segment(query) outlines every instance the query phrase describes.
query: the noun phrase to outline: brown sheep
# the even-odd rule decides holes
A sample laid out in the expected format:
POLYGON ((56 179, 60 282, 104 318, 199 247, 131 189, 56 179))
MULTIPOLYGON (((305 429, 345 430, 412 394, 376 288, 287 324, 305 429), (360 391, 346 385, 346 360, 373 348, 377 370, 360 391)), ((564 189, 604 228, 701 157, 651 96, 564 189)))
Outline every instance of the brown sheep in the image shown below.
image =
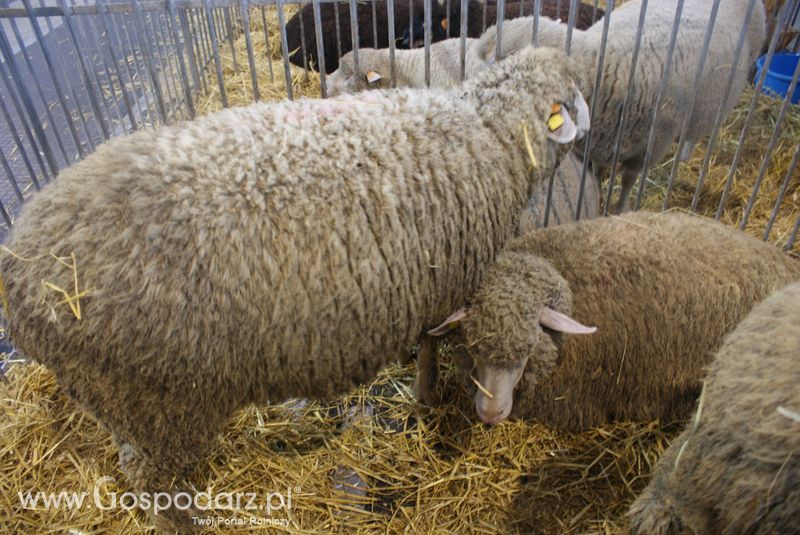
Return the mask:
POLYGON ((798 533, 800 517, 800 283, 796 283, 772 295, 755 308, 726 339, 710 367, 695 419, 667 450, 655 468, 652 481, 632 506, 630 512, 633 534, 780 533, 798 533))
MULTIPOLYGON (((112 140, 75 165, 27 203, 7 245, 14 254, 0 255, 10 332, 14 346, 51 368, 65 392, 113 433, 125 473, 137 491, 167 492, 180 487, 207 453, 230 414, 250 403, 334 396, 372 379, 384 365, 406 352, 422 331, 473 291, 494 257, 515 231, 532 188, 551 173, 567 142, 589 126, 574 123, 567 110, 586 106, 575 84, 580 74, 563 51, 531 48, 458 88, 447 91, 399 90, 332 99, 260 104, 225 110, 190 122, 112 140), (552 132, 547 127, 554 103, 560 103, 564 125, 552 132), (65 302, 57 287, 82 296, 79 310, 73 298, 65 302), (55 257, 73 254, 78 263, 75 271, 55 257)), ((169 510, 170 520, 192 527, 186 516, 169 510)))
POLYGON ((776 289, 800 277, 800 264, 770 245, 714 221, 679 213, 640 213, 557 226, 529 233, 511 242, 485 276, 465 312, 445 322, 460 320, 466 353, 474 362, 482 389, 476 393, 475 402, 479 417, 486 423, 496 423, 510 416, 538 420, 550 426, 578 431, 609 422, 624 420, 680 419, 687 416, 699 392, 702 370, 727 334, 755 304, 776 289), (596 334, 577 336, 561 334, 592 332, 578 322, 596 326, 596 334))

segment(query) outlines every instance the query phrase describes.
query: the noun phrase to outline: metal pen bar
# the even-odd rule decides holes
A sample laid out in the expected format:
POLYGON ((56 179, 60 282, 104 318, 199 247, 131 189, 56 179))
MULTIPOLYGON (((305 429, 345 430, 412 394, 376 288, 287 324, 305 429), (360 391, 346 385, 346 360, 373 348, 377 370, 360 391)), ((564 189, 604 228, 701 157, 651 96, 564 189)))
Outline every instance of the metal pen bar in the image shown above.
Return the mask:
POLYGON ((339 8, 339 4, 337 1, 334 5, 334 18, 336 38, 337 52, 337 57, 341 57, 343 54, 341 42, 340 19, 339 8))
POLYGON ((747 134, 754 118, 754 114, 758 99, 764 83, 768 69, 774 55, 778 39, 778 32, 774 32, 772 36, 763 68, 759 77, 752 97, 750 103, 744 125, 739 136, 736 150, 733 159, 720 200, 715 217, 718 221, 724 212, 724 208, 735 174, 747 134))
MULTIPOLYGON (((533 28, 532 39, 532 43, 534 46, 538 46, 538 38, 540 17, 542 5, 542 0, 534 0, 533 28)), ((605 45, 605 39, 602 44, 605 45)))
POLYGON ((13 225, 12 220, 5 206, 0 199, 0 215, 2 215, 3 220, 4 220, 9 228, 13 225))
POLYGON ((409 37, 408 48, 411 49, 415 48, 415 44, 414 21, 414 0, 408 0, 409 12, 409 20, 408 27, 409 37))
MULTIPOLYGON (((57 57, 57 63, 59 63, 61 75, 67 83, 67 88, 69 89, 72 100, 75 104, 85 135, 91 151, 95 149, 90 130, 86 120, 85 115, 79 100, 77 98, 73 85, 70 81, 70 77, 67 73, 66 68, 67 63, 62 52, 62 47, 56 46, 57 57)), ((56 30, 50 20, 50 17, 45 17, 44 20, 49 34, 55 35, 56 30)), ((40 7, 44 5, 44 0, 39 0, 40 7)))
MULTIPOLYGON (((4 100, 0 98, 0 110, 2 113, 15 144, 29 175, 31 176, 31 181, 35 185, 37 190, 39 189, 39 181, 33 168, 33 164, 28 156, 28 151, 25 150, 25 146, 14 122, 4 100)), ((39 166, 43 171, 43 177, 47 172, 42 161, 39 157, 39 166)), ((35 145, 31 144, 35 155, 38 157, 39 153, 35 145)), ((9 91, 12 91, 11 87, 7 85, 9 91)), ((23 123, 27 130, 27 124, 23 123)), ((28 133, 29 139, 32 137, 28 133)))
POLYGON ((23 194, 18 184, 15 176, 7 161, 7 158, 0 147, 0 159, 8 180, 19 202, 23 202, 24 198, 23 194))
MULTIPOLYGON (((39 157, 39 151, 35 140, 37 138, 50 170, 51 176, 55 176, 59 169, 41 125, 31 99, 21 79, 18 66, 14 57, 9 43, 4 33, 0 31, 0 50, 4 56, 10 78, 16 88, 22 103, 21 108, 12 90, 8 93, 12 95, 12 102, 15 106, 17 113, 24 124, 28 139, 47 179, 47 174, 44 166, 39 157), (36 133, 35 139, 24 119, 25 115, 22 108, 23 106, 31 123, 32 130, 36 133)), ((8 84, 10 90, 12 85, 8 84)))
MULTIPOLYGON (((263 29, 264 33, 265 46, 267 53, 266 52, 267 57, 270 76, 271 83, 274 83, 274 73, 272 60, 272 56, 270 52, 269 38, 268 29, 265 12, 265 8, 262 6, 260 9, 263 29)), ((324 57, 323 59, 320 61, 324 61, 324 57)))
POLYGON ((424 46, 424 61, 425 79, 426 87, 430 87, 430 56, 432 16, 431 9, 432 11, 431 0, 424 0, 423 4, 424 26, 423 32, 424 46))
POLYGON ((287 90, 287 97, 289 100, 293 100, 293 93, 291 72, 288 59, 289 55, 288 43, 285 26, 285 17, 283 0, 278 0, 277 14, 281 41, 282 53, 282 57, 284 66, 285 82, 287 90))
POLYGON ((481 2, 482 6, 482 30, 481 34, 485 32, 487 28, 488 18, 488 1, 483 1, 485 2, 481 2))
MULTIPOLYGON (((605 56, 609 27, 614 7, 614 0, 608 0, 607 4, 606 13, 603 22, 603 27, 594 85, 590 101, 590 118, 594 119, 597 101, 598 99, 603 77, 605 56)), ((577 200, 577 205, 575 217, 576 221, 580 220, 581 212, 581 208, 584 196, 591 150, 591 140, 593 132, 591 127, 585 137, 585 141, 584 152, 582 161, 581 178, 577 200)))
POLYGON ((597 20, 597 14, 599 6, 599 0, 594 0, 593 4, 592 17, 592 26, 597 20))
POLYGON ((372 5, 372 18, 373 40, 373 48, 379 48, 378 39, 378 35, 377 12, 377 2, 373 0, 372 5))
MULTIPOLYGON (((19 54, 23 59, 34 81, 33 85, 40 100, 47 118, 51 126, 54 137, 64 161, 70 161, 58 131, 56 122, 52 114, 49 103, 45 97, 42 88, 46 85, 38 77, 30 59, 27 48, 19 31, 16 20, 12 19, 10 23, 12 30, 20 50, 19 54)), ((79 140, 74 140, 77 145, 79 140)))
POLYGON ((102 115, 97 120, 98 124, 106 124, 110 138, 112 129, 111 124, 113 120, 112 108, 109 107, 107 99, 103 93, 103 87, 101 80, 103 70, 105 70, 110 91, 114 100, 112 105, 116 104, 116 111, 121 115, 113 88, 113 81, 101 56, 99 41, 100 37, 93 19, 97 15, 87 15, 79 24, 85 49, 80 51, 81 59, 85 60, 88 67, 88 72, 92 86, 92 90, 96 91, 97 101, 102 115), (100 74, 98 74, 98 59, 101 64, 100 74), (90 28, 85 28, 87 18, 90 28))
POLYGON ((240 0, 240 5, 242 21, 249 67, 254 94, 254 100, 259 102, 260 98, 257 76, 257 68, 254 55, 250 30, 249 0, 240 0))
POLYGON ((196 90, 200 88, 201 83, 199 78, 194 48, 195 44, 195 40, 191 32, 187 15, 185 11, 177 11, 178 20, 181 28, 182 40, 184 46, 188 57, 189 69, 192 80, 192 89, 196 90))
POLYGON ((167 113, 162 91, 158 79, 158 74, 153 62, 153 53, 147 42, 143 37, 146 34, 145 27, 141 11, 135 6, 134 18, 136 37, 140 45, 140 50, 143 56, 145 65, 145 72, 147 72, 155 98, 158 115, 161 124, 167 124, 167 113))
POLYGON ((743 48, 746 41, 750 22, 751 22, 757 0, 750 0, 745 21, 738 40, 726 85, 715 116, 714 125, 707 146, 700 174, 697 182, 690 209, 693 213, 697 211, 699 199, 710 165, 711 158, 714 150, 719 133, 726 115, 725 110, 727 101, 730 97, 730 93, 739 67, 738 66, 743 48))
POLYGON ((498 0, 497 5, 496 30, 496 40, 495 61, 500 61, 502 58, 502 28, 504 20, 505 10, 505 0, 498 0))
POLYGON ((349 0, 350 14, 350 23, 352 47, 354 72, 360 72, 359 65, 359 30, 358 25, 357 4, 356 0, 349 0))
POLYGON ((162 57, 166 57, 166 66, 169 78, 171 79, 175 98, 173 102, 173 113, 176 117, 181 111, 181 115, 186 119, 187 115, 184 111, 184 104, 188 110, 188 105, 186 99, 186 93, 183 86, 183 81, 179 67, 175 68, 178 60, 177 46, 174 40, 174 35, 170 32, 168 12, 157 14, 157 19, 154 23, 158 35, 162 43, 162 57))
POLYGON ((446 10, 445 19, 445 38, 448 39, 450 38, 450 26, 451 0, 446 0, 445 4, 446 10))
MULTIPOLYGON (((112 46, 112 40, 108 25, 106 21, 105 15, 101 13, 100 18, 103 31, 106 35, 106 43, 107 49, 111 57, 122 96, 122 97, 131 126, 130 131, 137 129, 137 123, 133 109, 133 105, 130 99, 130 96, 126 90, 123 77, 119 68, 119 60, 114 46, 112 46)), ((100 0, 95 0, 98 5, 100 0)))
POLYGON ((684 148, 689 131, 690 125, 690 120, 694 114, 697 100, 697 94, 703 78, 709 47, 716 21, 720 0, 714 0, 704 38, 703 46, 701 50, 699 63, 696 70, 694 80, 690 94, 689 101, 688 110, 684 117, 680 133, 677 147, 679 152, 675 156, 669 178, 664 201, 661 209, 666 211, 681 161, 683 157, 689 158, 690 154, 683 154, 684 148))
POLYGON ((166 124, 171 123, 171 119, 174 114, 176 98, 173 77, 168 74, 165 68, 164 54, 162 52, 162 40, 159 35, 153 20, 153 13, 143 13, 143 23, 145 38, 152 54, 151 58, 154 64, 154 71, 159 80, 164 80, 163 86, 166 92, 164 103, 166 115, 166 124), (161 76, 162 72, 166 75, 161 76))
POLYGON ((313 5, 312 3, 314 22, 317 51, 319 66, 318 65, 320 80, 322 97, 327 98, 326 72, 325 55, 324 45, 322 33, 321 20, 321 13, 319 0, 313 0, 313 5))
POLYGON ((800 230, 800 215, 796 220, 792 231, 785 247, 784 246, 784 251, 790 251, 793 249, 796 238, 798 234, 798 230, 800 230))
POLYGON ((780 137, 781 129, 786 117, 792 96, 798 84, 798 79, 800 76, 800 62, 798 62, 794 72, 775 125, 765 153, 755 182, 740 224, 739 229, 743 231, 746 227, 762 182, 770 162, 772 154, 780 137))
POLYGON ((638 190, 634 207, 635 211, 639 209, 643 195, 655 140, 656 126, 662 98, 668 84, 670 74, 670 70, 672 63, 684 5, 684 0, 678 0, 667 52, 666 60, 661 75, 661 79, 653 108, 652 116, 645 156, 641 171, 638 190))
MULTIPOLYGON (((77 57, 81 76, 93 115, 103 139, 107 140, 110 136, 108 128, 104 120, 104 112, 109 115, 108 110, 101 109, 96 91, 99 86, 96 78, 92 80, 89 75, 94 75, 93 69, 88 66, 85 56, 81 50, 71 14, 65 14, 64 21, 69 39, 77 57)), ((63 101, 61 105, 65 113, 68 117, 67 124, 71 132, 75 129, 69 109, 63 101)), ((42 45, 43 51, 46 46, 41 32, 34 27, 36 34, 42 45)), ((86 157, 82 144, 78 140, 77 149, 81 158, 86 157)), ((55 87, 60 94, 59 96, 63 99, 63 92, 57 83, 55 87)), ((31 5, 29 0, 23 0, 27 7, 31 5)), ((92 138, 91 133, 87 128, 87 138, 92 138)), ((45 53, 46 62, 50 61, 49 54, 45 53)), ((59 0, 59 5, 64 7, 64 0, 59 0)), ((33 16, 30 16, 31 24, 33 24, 33 16)), ((79 139, 76 132, 73 136, 79 139)), ((89 142, 93 145, 93 140, 89 142)))
POLYGON ((306 48, 305 37, 305 31, 302 13, 299 13, 298 17, 300 28, 300 36, 301 44, 300 51, 302 56, 304 73, 304 80, 307 81, 308 79, 308 70, 309 72, 308 57, 306 48))
POLYGON ((461 0, 460 7, 460 69, 461 81, 466 80, 466 47, 469 0, 461 0))
POLYGON ((203 0, 204 7, 208 24, 208 30, 210 36, 216 72, 221 101, 224 108, 228 107, 227 91, 226 92, 218 44, 216 26, 213 18, 213 14, 210 5, 209 0, 203 0))
POLYGON ((621 142, 621 136, 623 131, 628 101, 629 97, 633 90, 635 76, 643 31, 648 0, 643 0, 640 11, 640 15, 631 63, 630 72, 626 92, 619 113, 619 120, 614 148, 614 152, 610 169, 610 173, 607 196, 604 208, 604 215, 608 215, 608 211, 613 190, 621 142))
POLYGON ((768 222, 764 231, 763 238, 764 241, 768 240, 781 206, 789 185, 800 160, 800 144, 799 142, 792 160, 789 166, 783 182, 780 189, 774 206, 768 222))
POLYGON ((395 53, 396 44, 395 25, 395 7, 394 0, 386 0, 387 6, 387 19, 389 43, 390 71, 390 79, 391 87, 396 87, 396 76, 395 53))
POLYGON ((578 0, 570 0, 569 8, 568 21, 566 44, 565 50, 568 55, 571 53, 571 49, 573 32, 575 27, 577 8, 577 4, 578 0))
POLYGON ((206 68, 208 64, 209 53, 207 49, 207 42, 205 36, 205 16, 203 10, 194 10, 193 17, 195 26, 193 33, 196 37, 197 43, 198 70, 203 88, 204 93, 210 92, 210 82, 207 81, 207 73, 206 68))
MULTIPOLYGON (((133 90, 134 96, 140 105, 141 114, 140 119, 142 129, 148 121, 152 124, 155 124, 153 117, 157 115, 157 106, 154 100, 149 93, 145 85, 148 76, 142 66, 145 60, 139 61, 139 55, 144 53, 139 47, 135 47, 128 28, 129 24, 125 19, 126 15, 120 15, 121 19, 121 24, 117 24, 114 20, 114 14, 110 13, 114 28, 120 41, 123 54, 126 54, 125 65, 128 70, 133 90), (122 35, 118 33, 121 25, 125 38, 125 42, 122 41, 122 35), (136 84, 138 80, 138 88, 141 93, 141 97, 137 95, 136 84), (131 71, 128 58, 132 59, 133 64, 133 68, 131 71), (142 100, 145 107, 141 107, 142 100), (126 43, 128 48, 125 48, 126 43)), ((129 16, 132 20, 136 16, 129 16)))
POLYGON ((169 8, 169 18, 167 19, 169 31, 175 48, 184 96, 190 119, 194 119, 196 115, 196 110, 194 104, 186 66, 185 49, 185 41, 186 35, 181 36, 175 29, 175 25, 180 25, 180 20, 172 2, 168 2, 169 8))
POLYGON ((231 19, 230 9, 231 8, 227 7, 223 9, 222 16, 223 14, 226 30, 228 43, 230 47, 232 60, 234 71, 238 71, 238 65, 236 57, 236 52, 234 43, 233 26, 231 19))

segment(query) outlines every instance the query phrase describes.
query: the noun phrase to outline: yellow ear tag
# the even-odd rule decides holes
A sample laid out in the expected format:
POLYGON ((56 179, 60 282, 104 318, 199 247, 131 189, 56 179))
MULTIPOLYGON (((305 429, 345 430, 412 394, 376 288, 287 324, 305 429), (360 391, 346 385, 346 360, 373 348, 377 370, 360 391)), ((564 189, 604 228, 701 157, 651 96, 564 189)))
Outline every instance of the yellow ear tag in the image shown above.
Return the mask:
POLYGON ((378 72, 371 70, 366 72, 366 80, 371 84, 376 82, 382 79, 382 77, 378 72))
POLYGON ((448 21, 446 18, 441 21, 441 25, 442 29, 446 30, 448 27, 448 21))
POLYGON ((551 115, 548 121, 548 126, 550 131, 554 131, 563 125, 565 121, 563 117, 559 113, 555 113, 551 115))

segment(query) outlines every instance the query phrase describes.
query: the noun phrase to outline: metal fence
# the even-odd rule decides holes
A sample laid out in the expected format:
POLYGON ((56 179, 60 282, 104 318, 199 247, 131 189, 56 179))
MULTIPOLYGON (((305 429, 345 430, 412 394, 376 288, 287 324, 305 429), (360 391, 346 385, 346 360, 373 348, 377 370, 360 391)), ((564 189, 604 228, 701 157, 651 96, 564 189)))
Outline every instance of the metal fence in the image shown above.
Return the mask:
MULTIPOLYGON (((292 67, 285 25, 292 11, 303 5, 312 4, 318 57, 325 58, 321 4, 336 0, 293 2, 281 0, 157 0, 131 1, 11 0, 0 8, 0 158, 6 179, 0 185, 0 209, 4 235, 17 215, 21 204, 65 167, 86 156, 107 139, 141 129, 196 117, 199 103, 213 96, 223 108, 231 104, 225 61, 232 61, 232 72, 248 71, 248 94, 251 101, 265 98, 259 76, 268 68, 271 83, 280 72, 270 53, 259 53, 253 47, 254 35, 269 48, 279 46, 284 84, 282 98, 296 97, 296 67, 292 67)), ((745 229, 791 106, 788 95, 781 103, 772 134, 763 146, 763 158, 748 202, 742 209, 739 227, 745 229)), ((739 166, 766 75, 766 67, 757 79, 716 213, 720 218, 739 166)), ((769 239, 774 222, 786 195, 800 195, 798 170, 799 142, 774 200, 774 209, 763 229, 763 239, 769 239)), ((766 54, 769 66, 782 37, 798 26, 799 0, 790 0, 774 14, 775 29, 766 54)), ((690 209, 697 209, 713 150, 726 117, 719 113, 706 146, 706 155, 698 174, 690 209)), ((373 30, 385 22, 376 19, 376 3, 386 4, 390 49, 394 51, 398 38, 394 26, 395 3, 410 0, 376 0, 372 5, 373 30)), ((425 72, 430 75, 431 17, 433 0, 423 0, 425 72)), ((359 43, 357 6, 373 0, 342 0, 349 9, 351 40, 357 61, 359 43)), ((697 87, 717 14, 725 5, 715 0, 695 81, 697 87)), ((609 22, 613 16, 614 0, 605 2, 604 34, 596 82, 599 86, 609 22)), ((668 208, 679 166, 677 157, 668 169, 662 208, 668 208)), ((640 207, 649 169, 662 162, 650 162, 649 153, 635 191, 636 209, 640 207)), ((468 11, 475 5, 459 0, 462 70, 468 11)), ((318 74, 304 61, 303 80, 318 76, 320 97, 327 96, 324 64, 318 74)), ((566 48, 570 46, 578 0, 562 0, 568 7, 566 48)), ((497 0, 497 33, 502 33, 506 0, 497 0)), ((799 216, 785 241, 786 250, 793 248, 800 226, 799 216)), ((542 0, 529 0, 534 13, 534 28, 538 27, 542 0)), ((633 73, 640 52, 638 41, 630 57, 633 73)), ((336 8, 337 49, 341 47, 340 22, 336 8)), ((797 84, 800 67, 793 73, 789 95, 797 84)), ((413 3, 409 14, 409 30, 414 33, 413 3)), ((795 41, 780 44, 796 51, 800 45, 795 41)), ((606 186, 607 206, 613 192, 613 183, 606 186)), ((746 32, 743 28, 735 55, 739 54, 746 32)), ((584 175, 589 164, 588 147, 583 159, 584 175)), ((668 45, 668 58, 674 53, 674 38, 668 45)), ((750 0, 749 12, 762 0, 750 0)), ((681 0, 675 20, 677 25, 683 4, 681 0)), ((628 111, 622 106, 620 124, 628 111)), ((300 43, 304 57, 308 43, 300 43)))

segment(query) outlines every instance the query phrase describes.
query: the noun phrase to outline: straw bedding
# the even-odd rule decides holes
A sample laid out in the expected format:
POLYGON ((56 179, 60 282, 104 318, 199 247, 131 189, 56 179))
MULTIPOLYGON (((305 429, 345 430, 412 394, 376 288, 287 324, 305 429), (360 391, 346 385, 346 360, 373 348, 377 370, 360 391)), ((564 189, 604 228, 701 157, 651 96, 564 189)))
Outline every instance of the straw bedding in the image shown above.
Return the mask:
MULTIPOLYGON (((292 492, 292 510, 274 511, 271 518, 288 522, 288 532, 468 532, 615 533, 624 531, 626 507, 645 485, 653 465, 680 428, 679 423, 626 423, 602 427, 581 435, 556 432, 536 424, 509 422, 491 428, 478 424, 465 391, 450 391, 447 405, 433 410, 416 404, 411 393, 413 367, 392 366, 375 380, 331 406, 293 402, 244 410, 228 426, 207 464, 195 476, 199 491, 225 492, 292 492), (348 491, 333 483, 346 477, 360 488, 348 491)), ((8 382, 0 386, 0 532, 19 533, 71 530, 75 533, 113 533, 142 532, 149 523, 144 513, 122 509, 100 510, 96 506, 22 509, 18 493, 71 491, 92 493, 96 481, 107 475, 115 479, 99 488, 102 497, 129 490, 117 466, 117 452, 109 435, 61 394, 51 373, 39 365, 12 366, 8 382)), ((779 102, 762 96, 722 218, 724 222, 738 226, 779 109, 779 102)), ((761 236, 800 136, 800 109, 794 107, 789 113, 746 230, 761 236)), ((747 92, 723 129, 699 203, 699 212, 712 215, 716 210, 752 93, 747 92)), ((269 12, 270 46, 265 45, 259 16, 253 16, 253 37, 262 99, 282 99, 286 93, 274 10, 269 12), (274 82, 269 75, 268 57, 273 61, 274 82)), ((235 41, 239 70, 234 70, 229 49, 223 48, 223 68, 231 105, 250 103, 253 95, 243 37, 235 41)), ((769 241, 784 245, 800 212, 800 173, 791 177, 769 241)), ((688 208, 706 149, 702 144, 688 163, 682 165, 668 206, 688 208)), ((661 209, 671 165, 669 160, 654 168, 646 186, 643 207, 661 209)), ((320 95, 319 77, 291 65, 294 97, 320 95)), ((217 88, 196 102, 201 114, 221 107, 217 88)), ((261 527, 216 525, 211 532, 274 530, 262 522, 261 527)), ((209 516, 250 518, 252 511, 210 510, 209 516)), ((216 88, 212 69, 207 74, 210 88, 216 88)), ((445 376, 454 373, 445 357, 445 376)), ((271 517, 255 512, 262 521, 271 517)))

